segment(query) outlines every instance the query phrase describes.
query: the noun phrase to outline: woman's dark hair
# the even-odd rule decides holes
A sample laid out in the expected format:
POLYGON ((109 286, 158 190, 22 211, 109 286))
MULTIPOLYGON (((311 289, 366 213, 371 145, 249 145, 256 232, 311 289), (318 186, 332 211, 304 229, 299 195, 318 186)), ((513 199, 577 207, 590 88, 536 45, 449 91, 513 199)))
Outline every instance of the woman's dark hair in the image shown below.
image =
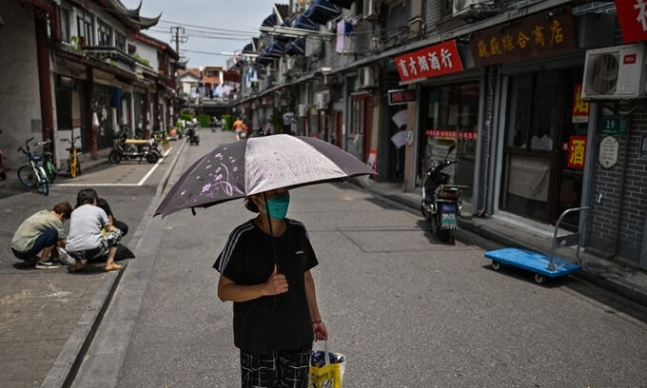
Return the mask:
POLYGON ((98 200, 98 195, 96 191, 93 189, 89 188, 87 189, 83 189, 78 192, 77 197, 77 202, 76 206, 77 208, 82 205, 87 204, 93 204, 95 200, 98 200))
POLYGON ((70 219, 70 216, 73 210, 72 207, 69 202, 65 201, 56 204, 53 209, 54 212, 58 214, 62 214, 64 220, 70 219))
POLYGON ((259 211, 258 206, 253 202, 251 197, 246 197, 245 200, 244 204, 245 208, 255 213, 258 213, 259 211))

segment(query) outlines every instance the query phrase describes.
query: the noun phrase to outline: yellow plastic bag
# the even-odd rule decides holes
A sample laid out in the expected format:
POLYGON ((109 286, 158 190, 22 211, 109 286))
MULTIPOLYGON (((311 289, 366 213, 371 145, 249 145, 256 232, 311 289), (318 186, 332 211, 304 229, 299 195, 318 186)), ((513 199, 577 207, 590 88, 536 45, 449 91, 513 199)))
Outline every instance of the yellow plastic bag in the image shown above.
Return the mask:
POLYGON ((327 342, 324 341, 324 350, 313 350, 313 357, 311 357, 311 364, 309 368, 309 381, 308 388, 342 388, 342 383, 343 375, 345 370, 346 360, 345 356, 339 353, 333 353, 332 357, 327 348, 327 342), (323 366, 321 359, 323 358, 325 360, 323 366), (319 358, 319 362, 314 361, 319 358))

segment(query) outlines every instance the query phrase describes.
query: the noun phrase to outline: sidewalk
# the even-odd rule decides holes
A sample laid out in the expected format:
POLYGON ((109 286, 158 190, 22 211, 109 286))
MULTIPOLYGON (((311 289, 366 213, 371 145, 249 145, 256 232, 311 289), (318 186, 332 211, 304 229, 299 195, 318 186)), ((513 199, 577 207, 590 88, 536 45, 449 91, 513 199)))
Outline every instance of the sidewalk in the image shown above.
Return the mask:
MULTIPOLYGON (((551 225, 542 224, 510 214, 504 213, 486 218, 472 217, 473 212, 468 203, 463 205, 463 215, 459 220, 459 227, 489 239, 506 247, 516 247, 546 254, 550 254, 554 229, 551 225)), ((626 266, 620 263, 593 255, 582 249, 579 254, 583 264, 583 271, 570 275, 597 285, 610 291, 642 305, 647 306, 647 271, 626 266)), ((403 192, 401 184, 391 183, 381 183, 366 179, 359 181, 360 185, 371 192, 412 208, 419 213, 420 195, 418 191, 409 193, 403 192)), ((567 259, 575 260, 575 247, 560 248, 556 251, 557 255, 567 259)))
MULTIPOLYGON (((123 272, 105 272, 98 268, 89 268, 80 274, 71 274, 64 268, 49 270, 34 270, 21 266, 11 253, 10 242, 15 228, 36 209, 46 208, 57 202, 65 200, 70 201, 77 189, 55 190, 47 197, 28 191, 16 180, 7 179, 0 188, 0 213, 3 220, 3 226, 0 231, 0 249, 3 253, 0 257, 0 356, 0 386, 4 388, 46 387, 59 387, 68 386, 90 342, 123 272)), ((86 157, 81 160, 84 174, 110 165, 107 156, 111 149, 104 149, 94 158, 86 157)), ((172 144, 178 151, 168 156, 171 165, 162 181, 161 187, 171 172, 185 141, 181 140, 172 144)), ((133 228, 125 244, 136 248, 138 236, 142 233, 133 229, 138 224, 132 224, 133 228)))

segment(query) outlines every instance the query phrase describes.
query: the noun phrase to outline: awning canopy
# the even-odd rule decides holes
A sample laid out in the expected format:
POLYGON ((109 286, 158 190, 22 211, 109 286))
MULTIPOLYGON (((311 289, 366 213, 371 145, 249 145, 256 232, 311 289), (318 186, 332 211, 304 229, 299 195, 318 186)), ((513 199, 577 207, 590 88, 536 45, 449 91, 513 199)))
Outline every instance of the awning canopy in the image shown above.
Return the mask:
POLYGON ((261 25, 265 27, 274 27, 278 22, 278 18, 276 14, 274 13, 273 13, 264 19, 261 25))
POLYGON ((339 7, 350 9, 355 0, 328 0, 330 3, 339 7))
POLYGON ((304 15, 300 15, 294 22, 293 24, 293 28, 312 31, 317 31, 318 27, 316 23, 315 23, 310 19, 304 15))
POLYGON ((337 6, 332 4, 327 0, 315 0, 313 4, 305 11, 303 15, 308 18, 312 21, 319 24, 324 24, 328 22, 328 21, 337 17, 341 14, 341 10, 337 6))
POLYGON ((266 49, 267 55, 274 57, 278 57, 282 56, 285 52, 285 43, 281 41, 275 41, 266 49))
POLYGON ((254 47, 253 43, 249 43, 242 49, 242 53, 255 53, 256 51, 254 47))
POLYGON ((287 45, 285 49, 285 53, 290 56, 304 56, 305 54, 305 39, 303 38, 295 38, 291 43, 287 45))

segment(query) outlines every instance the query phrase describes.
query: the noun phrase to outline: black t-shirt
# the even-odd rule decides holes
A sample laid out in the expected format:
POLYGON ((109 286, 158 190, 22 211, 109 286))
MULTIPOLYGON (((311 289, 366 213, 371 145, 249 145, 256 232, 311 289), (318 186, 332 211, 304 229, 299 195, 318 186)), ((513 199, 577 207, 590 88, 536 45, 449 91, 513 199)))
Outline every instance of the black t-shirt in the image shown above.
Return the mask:
POLYGON ((110 216, 114 217, 110 207, 108 203, 105 199, 101 198, 98 198, 96 207, 97 206, 101 208, 105 211, 108 216, 110 216))
POLYGON ((248 351, 266 351, 295 349, 313 342, 312 324, 305 289, 304 273, 318 264, 317 260, 304 225, 297 221, 287 219, 287 229, 282 236, 272 238, 259 229, 251 220, 239 226, 230 234, 229 239, 214 265, 216 270, 239 285, 253 285, 265 283, 272 274, 275 262, 273 252, 276 247, 278 266, 278 272, 285 275, 289 286, 288 292, 280 295, 263 297, 243 303, 234 302, 234 343, 238 348, 248 351))

